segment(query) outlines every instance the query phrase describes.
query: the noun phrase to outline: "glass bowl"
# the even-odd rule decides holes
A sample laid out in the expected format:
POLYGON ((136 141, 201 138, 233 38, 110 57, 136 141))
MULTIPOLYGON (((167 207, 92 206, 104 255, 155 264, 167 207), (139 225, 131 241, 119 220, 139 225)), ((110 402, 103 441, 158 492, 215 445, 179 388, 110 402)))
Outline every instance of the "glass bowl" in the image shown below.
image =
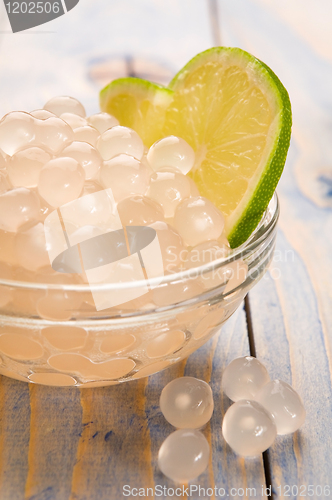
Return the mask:
POLYGON ((206 342, 236 310, 249 290, 261 279, 273 257, 279 211, 277 195, 275 193, 256 230, 242 246, 205 265, 163 277, 161 282, 156 278, 149 280, 149 292, 120 306, 99 311, 95 308, 91 290, 101 294, 116 290, 117 294, 133 288, 146 287, 147 281, 105 285, 65 284, 56 280, 46 283, 23 281, 0 280, 0 373, 22 381, 47 385, 90 387, 111 385, 147 376, 164 369, 188 356, 206 342))

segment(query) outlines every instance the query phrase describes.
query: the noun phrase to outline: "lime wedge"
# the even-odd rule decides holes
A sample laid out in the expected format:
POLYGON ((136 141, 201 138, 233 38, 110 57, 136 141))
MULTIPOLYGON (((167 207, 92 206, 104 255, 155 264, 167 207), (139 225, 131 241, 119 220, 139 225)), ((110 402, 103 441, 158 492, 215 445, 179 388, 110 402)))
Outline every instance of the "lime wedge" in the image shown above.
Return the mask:
POLYGON ((129 127, 133 129, 139 134, 142 139, 144 144, 149 147, 156 141, 164 137, 165 114, 166 110, 170 105, 172 100, 173 94, 172 90, 157 84, 137 78, 132 77, 116 79, 105 87, 100 94, 100 107, 102 111, 107 112, 117 118, 121 125, 129 127))

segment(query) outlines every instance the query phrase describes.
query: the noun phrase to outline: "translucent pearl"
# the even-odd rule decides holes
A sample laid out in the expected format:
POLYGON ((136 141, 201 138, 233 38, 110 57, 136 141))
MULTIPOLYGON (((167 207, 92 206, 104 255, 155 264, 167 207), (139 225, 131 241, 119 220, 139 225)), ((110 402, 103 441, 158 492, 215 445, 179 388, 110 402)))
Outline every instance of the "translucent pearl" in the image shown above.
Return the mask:
POLYGON ((105 188, 111 188, 116 202, 118 202, 132 195, 144 195, 148 189, 149 181, 149 172, 147 167, 134 157, 125 154, 121 154, 103 163, 100 172, 100 181, 105 188))
POLYGON ((121 201, 118 205, 118 212, 123 225, 138 225, 148 225, 158 221, 164 221, 164 215, 161 206, 157 203, 143 196, 132 196, 121 201))
POLYGON ((44 120, 51 117, 55 117, 56 115, 44 109, 37 109, 39 110, 35 110, 30 113, 33 117, 40 120, 44 120))
POLYGON ((91 146, 96 147, 97 142, 99 137, 100 137, 100 133, 93 127, 89 125, 85 125, 74 129, 74 140, 77 141, 86 142, 91 145, 91 146))
POLYGON ((80 116, 84 118, 87 115, 83 106, 79 101, 72 97, 66 96, 59 96, 50 99, 43 108, 53 113, 58 116, 64 113, 72 113, 80 116))
POLYGON ((0 230, 0 261, 9 264, 16 266, 17 262, 15 248, 15 242, 16 232, 9 232, 0 230))
POLYGON ((177 428, 198 429, 205 425, 210 419, 212 415, 214 406, 212 390, 206 382, 193 377, 180 377, 172 381, 165 386, 161 393, 160 400, 160 408, 166 420, 172 425, 177 428))
POLYGON ((33 192, 25 188, 15 188, 15 189, 8 191, 0 196, 0 229, 5 231, 16 232, 20 226, 28 222, 38 219, 40 206, 40 202, 38 196, 33 192))
POLYGON ((260 454, 272 445, 277 434, 277 430, 272 416, 263 406, 256 402, 248 400, 242 400, 235 403, 229 407, 224 417, 222 424, 222 433, 225 440, 232 449, 238 454, 245 457, 252 457, 260 454))
POLYGON ((8 177, 5 170, 0 172, 0 194, 2 194, 9 190, 11 187, 8 177))
POLYGON ((159 449, 158 458, 158 465, 162 473, 174 481, 180 483, 185 483, 194 479, 204 472, 208 465, 210 453, 210 450, 208 442, 202 433, 194 429, 181 429, 174 432, 167 437, 159 449))
POLYGON ((74 139, 74 133, 70 126, 65 122, 61 119, 57 117, 51 117, 44 120, 39 121, 38 125, 37 136, 38 142, 42 144, 46 148, 54 155, 58 154, 67 144, 71 143, 74 139))
POLYGON ((44 150, 38 147, 29 147, 16 153, 9 159, 7 168, 9 180, 14 187, 37 187, 40 171, 45 164, 51 159, 51 155, 44 150))
POLYGON ((170 218, 174 217, 175 209, 183 199, 190 197, 190 184, 188 178, 182 174, 167 170, 159 171, 151 175, 150 184, 147 196, 152 199, 159 202, 163 208, 165 215, 165 217, 170 218))
MULTIPOLYGON (((228 253, 228 249, 220 246, 216 240, 212 240, 200 244, 196 246, 189 252, 186 260, 184 263, 184 268, 190 269, 198 267, 212 262, 217 259, 225 257, 228 253)), ((224 267, 220 268, 210 272, 200 273, 199 278, 204 288, 209 289, 225 282, 228 276, 227 271, 224 267)))
POLYGON ((114 117, 111 115, 107 113, 101 112, 103 113, 98 113, 91 116, 87 118, 87 122, 92 126, 98 130, 100 134, 113 127, 119 125, 119 121, 114 117))
POLYGON ((174 224, 175 228, 182 237, 185 243, 190 246, 195 246, 208 240, 216 240, 222 233, 224 226, 224 218, 222 213, 208 200, 202 197, 187 198, 181 202, 176 209, 174 217, 174 224))
POLYGON ((202 288, 198 281, 193 279, 188 280, 180 282, 172 283, 165 283, 160 285, 152 291, 153 299, 156 305, 161 306, 166 306, 174 304, 191 299, 192 298, 201 294, 202 292, 202 288))
POLYGON ((35 119, 30 114, 23 112, 11 112, 3 117, 0 122, 0 147, 6 154, 11 155, 23 147, 28 145, 34 141, 36 136, 36 128, 35 119))
POLYGON ((264 365, 257 359, 251 356, 235 358, 226 368, 223 373, 222 380, 222 388, 224 392, 231 400, 235 402, 243 399, 256 400, 256 397, 261 388, 270 381, 269 375, 264 365))
POLYGON ((277 432, 279 435, 283 435, 295 432, 305 421, 306 413, 301 399, 297 392, 288 384, 279 380, 273 380, 266 384, 257 394, 257 399, 273 416, 277 428, 277 432))
POLYGON ((97 148, 105 161, 121 154, 126 154, 132 156, 140 161, 144 152, 144 146, 142 141, 138 134, 133 130, 129 128, 120 126, 115 126, 101 134, 97 143, 97 148))
POLYGON ((86 142, 74 141, 61 152, 60 157, 67 157, 72 158, 79 162, 83 168, 85 172, 85 177, 87 180, 92 179, 96 177, 98 173, 102 163, 102 159, 98 151, 92 146, 86 142))
POLYGON ((76 114, 67 112, 60 115, 60 118, 64 121, 73 129, 86 126, 88 123, 86 119, 76 114))
POLYGON ((186 141, 176 136, 168 136, 154 143, 148 151, 147 158, 153 170, 158 170, 165 167, 174 167, 180 170, 185 176, 192 168, 195 161, 195 155, 194 151, 186 141))
POLYGON ((15 247, 18 264, 24 268, 32 271, 36 271, 46 266, 50 266, 50 261, 47 249, 44 230, 44 226, 41 222, 25 231, 18 233, 15 240, 15 247))
POLYGON ((41 170, 38 185, 38 192, 47 203, 54 207, 58 207, 75 199, 78 198, 83 188, 85 176, 84 170, 77 161, 72 158, 57 158, 48 162, 41 170))
POLYGON ((104 189, 102 185, 98 182, 94 180, 89 180, 84 183, 83 191, 81 195, 82 197, 89 194, 95 193, 104 189))
POLYGON ((186 259, 187 253, 181 237, 172 227, 164 222, 159 221, 149 225, 156 230, 159 243, 162 255, 163 260, 164 270, 167 274, 175 271, 181 266, 182 262, 186 259))

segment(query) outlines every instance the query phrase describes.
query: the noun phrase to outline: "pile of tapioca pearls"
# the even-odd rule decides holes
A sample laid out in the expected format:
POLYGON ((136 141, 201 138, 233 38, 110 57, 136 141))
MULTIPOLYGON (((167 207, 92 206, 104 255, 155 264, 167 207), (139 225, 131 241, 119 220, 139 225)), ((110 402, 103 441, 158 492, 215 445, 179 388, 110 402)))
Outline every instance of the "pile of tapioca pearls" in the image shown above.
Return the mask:
MULTIPOLYGON (((134 130, 121 126, 114 117, 106 113, 100 113, 87 117, 82 103, 71 97, 55 97, 47 102, 43 108, 30 113, 14 112, 5 115, 0 122, 0 243, 0 262, 5 262, 32 272, 51 271, 42 222, 55 209, 80 197, 108 188, 112 190, 119 214, 123 225, 150 225, 156 229, 164 261, 165 273, 199 266, 224 255, 228 250, 228 243, 223 233, 224 225, 224 216, 209 200, 201 196, 195 184, 186 174, 195 166, 195 152, 182 138, 170 136, 158 141, 148 149, 134 130)), ((85 221, 92 235, 102 222, 103 214, 94 210, 93 203, 85 221)))
MULTIPOLYGON (((277 435, 283 435, 295 432, 304 422, 306 413, 301 398, 291 386, 280 380, 271 381, 267 371, 263 364, 253 357, 242 357, 234 360, 227 366, 223 374, 222 387, 226 395, 235 403, 228 408, 222 423, 222 433, 225 440, 236 453, 244 457, 252 457, 260 454, 272 445, 277 435)), ((172 381, 163 389, 160 399, 160 408, 167 421, 178 429, 167 437, 159 450, 158 461, 159 467, 166 476, 177 482, 185 483, 198 477, 207 467, 210 454, 210 448, 207 440, 199 430, 211 419, 214 406, 212 391, 207 383, 192 377, 182 377, 172 381)))

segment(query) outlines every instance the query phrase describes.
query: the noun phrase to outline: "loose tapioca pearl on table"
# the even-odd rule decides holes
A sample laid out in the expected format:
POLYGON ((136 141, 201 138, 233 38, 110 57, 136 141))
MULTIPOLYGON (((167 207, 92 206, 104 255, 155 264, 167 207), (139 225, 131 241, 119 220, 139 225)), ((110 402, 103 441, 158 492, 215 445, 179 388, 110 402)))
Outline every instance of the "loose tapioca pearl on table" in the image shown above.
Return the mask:
POLYGON ((159 202, 163 208, 164 212, 166 218, 173 218, 176 208, 182 200, 189 197, 191 192, 191 186, 188 178, 180 172, 176 172, 175 170, 165 169, 152 174, 150 180, 150 184, 147 196, 152 199, 159 202))
POLYGON ((187 198, 184 200, 177 206, 174 217, 174 226, 181 236, 186 244, 190 246, 195 246, 208 240, 215 240, 219 238, 223 231, 224 225, 224 216, 215 206, 212 202, 203 197, 195 197, 193 198, 187 198))
POLYGON ((256 396, 259 403, 267 409, 272 415, 277 428, 277 432, 279 435, 283 435, 295 432, 305 421, 306 412, 301 399, 297 392, 288 384, 280 380, 273 380, 262 387, 256 396))
POLYGON ((230 362, 223 372, 222 381, 222 388, 225 394, 234 402, 244 399, 255 400, 259 392, 270 380, 270 378, 266 368, 259 360, 251 356, 246 356, 237 358, 230 362))
POLYGON ((212 415, 214 406, 212 391, 209 385, 203 381, 193 377, 181 377, 173 380, 165 386, 161 393, 160 400, 160 408, 166 420, 172 425, 177 428, 185 428, 198 429, 204 426, 210 419, 212 415))
POLYGON ((74 129, 74 140, 77 141, 86 142, 91 145, 91 146, 96 147, 97 142, 100 135, 99 131, 93 127, 89 125, 85 125, 74 129))
POLYGON ((118 203, 118 211, 121 221, 124 226, 143 225, 149 225, 158 221, 164 221, 164 215, 162 207, 156 202, 144 196, 131 196, 118 203))
POLYGON ((44 109, 38 109, 33 111, 29 114, 35 118, 40 120, 44 120, 51 117, 55 117, 57 116, 53 113, 44 109))
POLYGON ((101 112, 101 113, 94 114, 87 118, 87 122, 92 126, 98 130, 100 134, 113 127, 119 125, 119 121, 114 117, 113 116, 108 114, 108 113, 101 112))
POLYGON ((96 178, 102 164, 102 159, 99 153, 92 145, 85 142, 78 141, 74 141, 68 146, 64 148, 61 152, 59 156, 62 157, 69 157, 74 159, 80 163, 83 168, 85 172, 85 179, 88 180, 96 178))
POLYGON ((109 160, 103 162, 99 176, 100 181, 105 188, 111 188, 116 202, 118 202, 130 196, 137 195, 145 195, 149 185, 149 171, 147 167, 134 157, 125 154, 121 154, 109 160))
POLYGON ((7 155, 12 155, 24 146, 34 143, 37 131, 36 123, 36 119, 29 114, 24 112, 11 112, 3 117, 0 122, 0 147, 7 155))
POLYGON ((105 161, 121 154, 126 154, 134 157, 140 161, 144 152, 144 146, 142 141, 138 134, 133 130, 129 128, 121 126, 115 126, 101 134, 97 142, 97 148, 105 161))
POLYGON ((194 165, 195 159, 195 152, 187 142, 181 138, 174 136, 168 136, 154 143, 149 150, 147 154, 147 158, 153 170, 156 171, 166 167, 174 167, 180 170, 183 174, 187 174, 191 170, 194 165))
POLYGON ((26 188, 20 187, 8 191, 0 195, 0 229, 4 231, 15 232, 24 224, 38 219, 40 207, 40 201, 38 195, 34 192, 26 188))
POLYGON ((72 158, 63 157, 54 159, 45 164, 40 173, 38 185, 38 192, 43 199, 52 206, 56 208, 62 205, 78 198, 84 186, 85 174, 83 167, 75 160, 72 158))
POLYGON ((232 449, 238 454, 245 457, 251 457, 259 455, 272 445, 277 434, 277 429, 273 417, 262 405, 255 401, 247 400, 240 400, 229 407, 224 417, 222 424, 222 433, 225 440, 232 449))
POLYGON ((70 126, 66 122, 61 119, 57 117, 51 117, 44 120, 39 120, 37 124, 37 134, 36 139, 38 144, 36 145, 46 148, 51 154, 55 155, 59 154, 62 149, 71 143, 74 139, 74 133, 70 126))
POLYGON ((15 247, 17 260, 18 264, 24 268, 32 271, 36 271, 44 267, 50 265, 50 259, 48 254, 46 240, 45 238, 44 225, 40 222, 33 226, 23 231, 19 231, 15 239, 15 247))
POLYGON ((208 465, 210 454, 210 448, 208 442, 203 434, 199 431, 195 429, 179 429, 168 436, 162 444, 159 450, 158 457, 158 465, 162 473, 174 481, 180 483, 186 483, 194 479, 204 472, 208 465))
POLYGON ((86 119, 76 114, 67 112, 60 115, 60 118, 66 122, 73 130, 88 125, 88 123, 86 119))
POLYGON ((187 257, 187 251, 179 234, 167 223, 159 221, 149 225, 156 231, 162 255, 165 274, 176 272, 180 268, 187 257))
POLYGON ((7 167, 8 177, 13 187, 24 187, 31 188, 37 186, 40 172, 42 168, 52 157, 50 153, 41 148, 36 146, 32 146, 19 151, 10 158, 7 163, 7 167))
POLYGON ((44 109, 49 111, 53 113, 58 116, 64 113, 71 113, 75 114, 84 118, 86 114, 85 110, 82 104, 76 99, 72 97, 68 96, 58 96, 53 98, 52 98, 44 105, 44 109))

